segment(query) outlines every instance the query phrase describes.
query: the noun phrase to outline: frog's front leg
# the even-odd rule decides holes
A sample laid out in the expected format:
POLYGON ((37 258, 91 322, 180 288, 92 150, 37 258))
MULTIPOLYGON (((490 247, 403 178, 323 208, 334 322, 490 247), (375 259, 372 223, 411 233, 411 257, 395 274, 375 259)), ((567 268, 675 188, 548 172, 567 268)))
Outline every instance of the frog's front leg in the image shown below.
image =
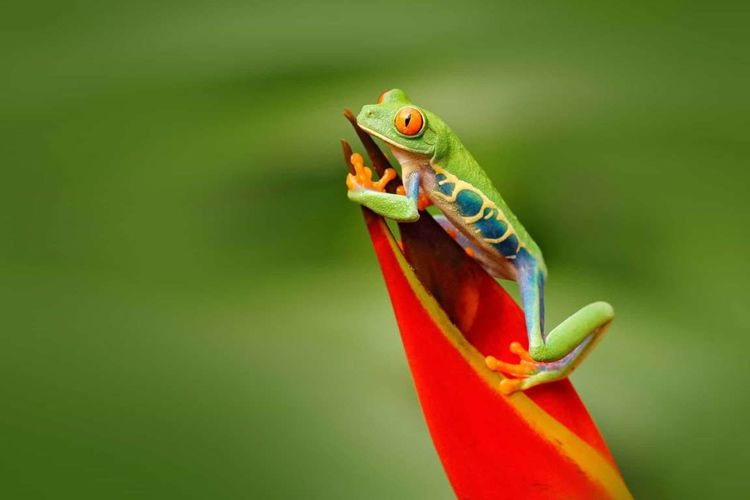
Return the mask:
POLYGON ((364 206, 385 217, 401 222, 413 222, 419 218, 419 187, 420 175, 418 170, 404 172, 405 195, 401 194, 393 194, 385 192, 385 185, 396 177, 395 171, 390 168, 385 171, 383 177, 376 182, 372 181, 372 170, 364 165, 364 161, 361 155, 354 153, 350 159, 356 173, 347 175, 348 198, 364 206))
POLYGON ((595 302, 584 307, 568 318, 555 328, 545 337, 543 333, 544 325, 543 291, 544 285, 544 277, 535 259, 523 249, 517 258, 518 281, 525 315, 529 345, 528 353, 518 342, 511 343, 510 350, 520 358, 519 364, 504 363, 491 356, 486 357, 486 364, 490 369, 511 375, 517 378, 506 378, 501 383, 501 390, 507 394, 567 377, 573 370, 589 353, 614 318, 613 308, 607 302, 595 302))

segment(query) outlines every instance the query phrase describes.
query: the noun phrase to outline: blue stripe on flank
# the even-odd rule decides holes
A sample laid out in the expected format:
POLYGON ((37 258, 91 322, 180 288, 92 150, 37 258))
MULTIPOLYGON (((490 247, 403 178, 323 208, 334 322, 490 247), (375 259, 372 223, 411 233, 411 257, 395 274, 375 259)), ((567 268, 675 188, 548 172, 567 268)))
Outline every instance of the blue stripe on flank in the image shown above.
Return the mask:
POLYGON ((438 190, 447 196, 451 196, 455 188, 455 183, 453 183, 447 182, 449 183, 439 184, 438 186, 438 190))
POLYGON ((481 209, 483 204, 483 200, 481 196, 472 191, 464 189, 458 193, 455 203, 460 214, 465 217, 471 217, 477 215, 481 209))
POLYGON ((497 210, 486 208, 484 214, 483 218, 474 223, 475 228, 479 231, 482 237, 486 239, 495 239, 499 238, 505 234, 507 230, 507 225, 497 219, 497 210), (488 213, 492 214, 489 219, 485 219, 488 213))
POLYGON ((493 247, 499 251, 502 255, 506 256, 511 256, 516 255, 518 250, 519 244, 518 240, 515 234, 511 234, 504 240, 502 242, 493 244, 493 247))

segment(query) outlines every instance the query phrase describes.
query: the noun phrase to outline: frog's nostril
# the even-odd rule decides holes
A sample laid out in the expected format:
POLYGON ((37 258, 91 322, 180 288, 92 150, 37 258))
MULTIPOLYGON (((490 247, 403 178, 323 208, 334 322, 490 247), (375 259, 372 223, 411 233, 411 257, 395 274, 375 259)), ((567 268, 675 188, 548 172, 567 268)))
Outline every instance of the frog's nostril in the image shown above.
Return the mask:
POLYGON ((377 115, 377 110, 369 105, 364 105, 360 111, 358 116, 358 120, 362 120, 369 121, 374 120, 377 115))

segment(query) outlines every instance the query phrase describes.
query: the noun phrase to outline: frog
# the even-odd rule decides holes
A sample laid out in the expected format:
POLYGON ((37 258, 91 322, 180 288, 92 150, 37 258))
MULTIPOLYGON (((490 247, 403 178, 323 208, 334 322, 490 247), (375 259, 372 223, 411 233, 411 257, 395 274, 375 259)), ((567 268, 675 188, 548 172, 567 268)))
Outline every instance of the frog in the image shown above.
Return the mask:
POLYGON ((499 384, 501 393, 509 396, 536 386, 564 379, 587 357, 614 319, 614 309, 608 302, 600 301, 587 304, 546 333, 544 322, 544 290, 549 275, 541 250, 506 203, 488 175, 447 124, 432 112, 412 102, 401 88, 383 91, 375 104, 364 105, 357 116, 357 126, 372 137, 380 140, 389 148, 401 169, 402 186, 395 192, 387 192, 386 185, 397 176, 392 168, 387 169, 378 181, 373 180, 372 168, 366 166, 361 155, 354 153, 351 158, 354 169, 346 178, 348 199, 398 223, 416 222, 431 204, 439 213, 433 217, 492 277, 517 282, 526 328, 528 349, 519 342, 510 342, 509 351, 519 359, 517 363, 505 362, 490 354, 484 357, 487 369, 502 374, 499 384))

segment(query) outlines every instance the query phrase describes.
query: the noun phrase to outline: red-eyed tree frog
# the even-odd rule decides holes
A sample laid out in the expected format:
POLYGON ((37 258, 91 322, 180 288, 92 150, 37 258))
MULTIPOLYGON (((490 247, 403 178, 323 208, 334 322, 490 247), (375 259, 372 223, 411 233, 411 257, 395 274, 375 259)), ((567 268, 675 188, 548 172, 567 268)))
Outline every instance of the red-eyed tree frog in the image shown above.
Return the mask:
POLYGON ((515 341, 509 349, 520 358, 518 364, 507 363, 488 355, 485 360, 488 368, 512 376, 501 380, 500 389, 507 394, 566 377, 588 354, 614 318, 613 308, 607 302, 595 302, 584 307, 545 334, 544 329, 544 287, 547 277, 547 270, 540 249, 508 207, 484 171, 454 133, 439 117, 410 101, 402 90, 394 89, 383 93, 375 105, 365 105, 357 117, 358 126, 372 136, 384 140, 400 164, 404 186, 396 193, 385 193, 385 185, 396 176, 390 168, 379 181, 373 182, 371 170, 363 164, 362 156, 355 154, 352 159, 356 173, 347 175, 348 198, 394 221, 406 222, 416 221, 427 204, 432 204, 443 213, 435 218, 455 239, 495 277, 517 281, 525 317, 529 346, 528 351, 515 341))

